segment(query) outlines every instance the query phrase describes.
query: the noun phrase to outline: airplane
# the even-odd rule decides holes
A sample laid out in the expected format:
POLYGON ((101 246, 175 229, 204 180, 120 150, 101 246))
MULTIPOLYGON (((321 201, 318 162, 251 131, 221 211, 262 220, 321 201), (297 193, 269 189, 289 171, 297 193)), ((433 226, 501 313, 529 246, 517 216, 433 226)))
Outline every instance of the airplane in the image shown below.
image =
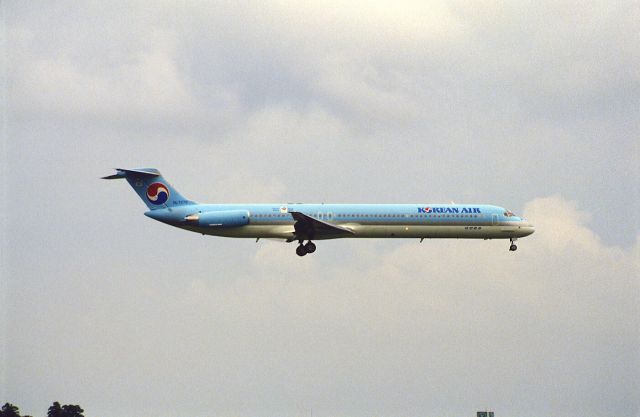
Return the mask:
POLYGON ((501 207, 482 204, 310 204, 297 203, 277 204, 200 204, 184 197, 166 181, 156 168, 123 169, 116 167, 116 174, 101 179, 126 179, 149 209, 144 215, 156 220, 182 229, 207 235, 241 238, 264 238, 279 239, 289 242, 297 241, 296 255, 303 256, 316 252, 316 244, 312 241, 343 238, 415 238, 421 240, 435 238, 481 239, 510 239, 509 251, 517 251, 516 240, 534 233, 534 226, 526 220, 501 207))

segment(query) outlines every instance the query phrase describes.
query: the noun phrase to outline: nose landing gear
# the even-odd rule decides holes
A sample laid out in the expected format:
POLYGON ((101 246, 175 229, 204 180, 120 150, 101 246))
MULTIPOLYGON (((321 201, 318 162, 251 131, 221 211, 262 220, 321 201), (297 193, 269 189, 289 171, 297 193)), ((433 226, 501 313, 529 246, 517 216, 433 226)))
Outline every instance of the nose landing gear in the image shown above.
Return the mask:
POLYGON ((304 256, 309 253, 310 254, 316 251, 316 246, 313 242, 309 241, 305 244, 304 245, 302 240, 300 240, 299 243, 298 247, 296 249, 296 254, 299 256, 304 256))
POLYGON ((510 251, 516 251, 517 249, 517 245, 515 243, 517 240, 517 238, 511 238, 510 240, 511 244, 509 248, 510 251))

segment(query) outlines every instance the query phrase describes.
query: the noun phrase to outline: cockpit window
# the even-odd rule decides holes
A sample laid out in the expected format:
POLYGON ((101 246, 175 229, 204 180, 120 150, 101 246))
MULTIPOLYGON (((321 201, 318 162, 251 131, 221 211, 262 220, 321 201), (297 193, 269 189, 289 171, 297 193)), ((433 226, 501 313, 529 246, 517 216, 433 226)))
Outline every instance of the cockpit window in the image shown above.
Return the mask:
POLYGON ((515 215, 515 214, 508 210, 504 212, 504 216, 509 217, 514 217, 515 215))

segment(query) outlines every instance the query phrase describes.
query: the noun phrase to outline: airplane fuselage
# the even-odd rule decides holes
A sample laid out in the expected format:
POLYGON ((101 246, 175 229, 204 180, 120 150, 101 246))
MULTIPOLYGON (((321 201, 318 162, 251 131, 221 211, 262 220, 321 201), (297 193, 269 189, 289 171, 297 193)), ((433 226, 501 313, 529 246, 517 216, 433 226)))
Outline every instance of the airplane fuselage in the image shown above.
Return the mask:
POLYGON ((523 237, 533 233, 534 229, 530 223, 500 207, 490 205, 464 204, 221 204, 197 204, 147 211, 146 215, 162 222, 191 231, 209 235, 242 238, 278 238, 290 240, 295 236, 294 225, 296 221, 290 212, 303 213, 311 218, 350 230, 352 234, 341 236, 315 236, 315 241, 340 237, 365 238, 468 238, 487 239, 514 238, 523 237), (230 213, 246 213, 246 224, 227 226, 221 223, 211 224, 190 222, 189 216, 196 216, 211 212, 230 213))

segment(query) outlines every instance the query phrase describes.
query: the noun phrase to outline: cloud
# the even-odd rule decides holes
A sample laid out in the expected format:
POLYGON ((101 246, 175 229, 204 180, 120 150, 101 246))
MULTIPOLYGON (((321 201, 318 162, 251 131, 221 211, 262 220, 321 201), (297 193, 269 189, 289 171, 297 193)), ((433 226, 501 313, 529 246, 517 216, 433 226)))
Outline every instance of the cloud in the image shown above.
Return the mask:
POLYGON ((101 415, 129 414, 134 403, 139 415, 190 414, 298 415, 312 407, 317 415, 465 415, 491 404, 499 414, 635 415, 638 407, 638 306, 638 229, 627 217, 638 209, 637 156, 638 46, 633 37, 639 12, 636 3, 591 4, 576 12, 575 5, 555 2, 518 6, 488 1, 473 4, 441 2, 378 2, 245 5, 236 2, 180 5, 131 3, 126 8, 101 2, 74 8, 60 2, 45 7, 24 3, 6 4, 8 63, 6 170, 9 175, 3 272, 7 277, 7 393, 31 415, 57 400, 79 403, 101 415), (298 260, 291 245, 262 241, 208 238, 167 227, 140 215, 144 208, 125 183, 97 181, 111 166, 157 166, 183 194, 198 201, 492 202, 525 214, 538 228, 510 254, 504 241, 429 241, 347 240, 320 242, 315 256, 298 260))
MULTIPOLYGON (((255 413, 255 408, 293 415, 287 404, 311 405, 320 413, 341 415, 414 414, 428 408, 437 412, 464 413, 488 402, 505 414, 535 415, 552 410, 568 416, 585 413, 631 415, 639 404, 636 376, 640 368, 637 352, 640 334, 630 318, 638 316, 639 274, 638 248, 627 249, 605 246, 586 225, 589 214, 558 195, 529 202, 525 214, 537 225, 537 233, 521 241, 519 252, 509 253, 505 241, 468 241, 382 242, 353 241, 319 242, 318 256, 296 259, 290 245, 262 241, 249 265, 248 273, 235 273, 233 279, 219 279, 222 272, 197 274, 183 280, 179 289, 159 287, 150 279, 142 291, 159 306, 123 307, 121 323, 141 317, 140 326, 114 327, 105 311, 95 311, 93 325, 113 333, 97 342, 112 346, 130 327, 126 342, 112 353, 122 364, 118 372, 130 376, 133 385, 142 384, 153 374, 152 393, 183 403, 196 400, 205 408, 219 412, 255 413), (336 264, 331 261, 333 251, 344 251, 349 261, 336 264), (158 381, 183 381, 185 385, 163 384, 158 381), (348 256, 363 249, 369 256, 348 256)), ((142 394, 142 403, 149 407, 153 397, 142 394)), ((116 377, 101 370, 107 380, 116 377)), ((73 358, 65 357, 60 366, 73 358)))
MULTIPOLYGON (((142 120, 147 124, 163 124, 165 119, 172 118, 180 120, 194 118, 202 112, 188 90, 183 75, 178 69, 171 51, 158 49, 151 51, 142 51, 132 56, 123 56, 121 62, 103 65, 97 68, 82 61, 76 61, 64 56, 49 57, 21 56, 12 65, 14 70, 10 92, 15 107, 13 111, 31 114, 46 114, 74 120, 85 118, 105 120, 109 123, 123 124, 132 120, 142 120)), ((27 49, 29 44, 16 46, 27 49)))

